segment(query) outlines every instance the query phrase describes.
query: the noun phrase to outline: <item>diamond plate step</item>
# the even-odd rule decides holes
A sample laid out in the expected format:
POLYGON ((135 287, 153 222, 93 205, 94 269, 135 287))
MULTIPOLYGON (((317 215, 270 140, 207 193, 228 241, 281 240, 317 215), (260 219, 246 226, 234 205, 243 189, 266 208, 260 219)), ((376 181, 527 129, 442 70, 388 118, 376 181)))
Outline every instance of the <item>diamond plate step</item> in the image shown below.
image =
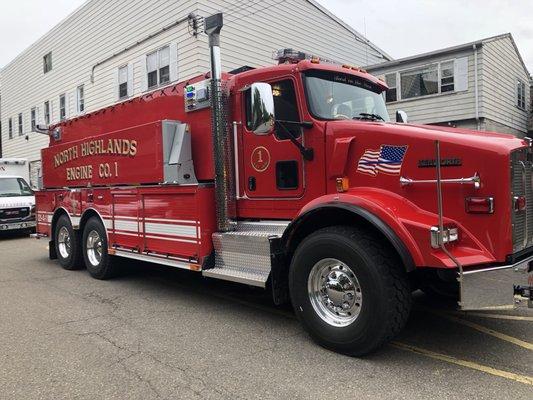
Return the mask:
POLYGON ((289 222, 267 221, 259 222, 244 222, 234 223, 234 231, 222 233, 214 233, 212 237, 215 253, 215 267, 202 272, 204 276, 252 285, 253 286, 265 287, 271 270, 271 240, 281 237, 289 222))

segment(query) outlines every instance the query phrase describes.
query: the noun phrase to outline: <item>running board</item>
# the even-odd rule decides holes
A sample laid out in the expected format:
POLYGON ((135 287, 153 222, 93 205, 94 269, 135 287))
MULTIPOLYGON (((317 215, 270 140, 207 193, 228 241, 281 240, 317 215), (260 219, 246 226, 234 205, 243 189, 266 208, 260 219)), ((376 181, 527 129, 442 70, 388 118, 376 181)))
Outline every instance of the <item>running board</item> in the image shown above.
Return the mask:
POLYGON ((215 253, 215 264, 214 268, 203 270, 202 274, 207 277, 215 278, 265 288, 272 268, 273 245, 275 241, 281 237, 289 223, 284 221, 262 221, 260 222, 241 222, 233 224, 234 231, 219 233, 214 233, 212 237, 215 253))
POLYGON ((161 255, 151 254, 146 254, 135 252, 130 250, 126 250, 114 248, 113 249, 109 249, 108 253, 114 256, 132 259, 151 263, 173 267, 183 269, 195 271, 199 271, 201 268, 199 264, 175 258, 169 257, 165 257, 161 255))

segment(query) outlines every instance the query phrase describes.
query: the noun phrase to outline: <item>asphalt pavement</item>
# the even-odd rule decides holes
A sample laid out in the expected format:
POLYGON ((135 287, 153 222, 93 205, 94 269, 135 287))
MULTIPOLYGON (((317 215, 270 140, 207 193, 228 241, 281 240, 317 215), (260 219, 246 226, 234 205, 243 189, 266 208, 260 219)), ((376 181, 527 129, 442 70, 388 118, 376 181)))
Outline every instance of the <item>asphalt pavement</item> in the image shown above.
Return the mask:
POLYGON ((123 262, 124 274, 111 281, 94 281, 85 270, 69 272, 47 258, 47 242, 21 237, 4 237, 0 237, 0 399, 371 399, 533 399, 533 310, 508 310, 465 314, 454 312, 451 304, 435 303, 420 293, 415 294, 415 308, 405 330, 395 342, 365 358, 351 358, 322 349, 313 343, 299 325, 289 307, 274 307, 264 291, 202 277, 197 273, 139 263, 123 262))

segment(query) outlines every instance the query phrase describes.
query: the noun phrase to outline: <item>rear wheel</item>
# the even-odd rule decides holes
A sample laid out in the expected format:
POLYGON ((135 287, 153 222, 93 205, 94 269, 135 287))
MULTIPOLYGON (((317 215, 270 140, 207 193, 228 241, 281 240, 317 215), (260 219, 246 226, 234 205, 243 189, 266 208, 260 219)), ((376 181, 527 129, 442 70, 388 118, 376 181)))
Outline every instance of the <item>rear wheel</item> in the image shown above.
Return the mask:
POLYGON ((108 246, 106 232, 104 227, 98 217, 91 217, 88 221, 85 226, 83 233, 83 255, 87 269, 92 277, 98 279, 103 280, 111 278, 115 276, 117 271, 117 267, 112 262, 111 258, 108 253, 108 246))
POLYGON ((58 220, 55 227, 54 240, 56 251, 58 261, 63 268, 67 270, 74 270, 81 269, 83 266, 79 242, 79 235, 73 228, 69 218, 65 215, 62 215, 58 220))
POLYGON ((311 235, 301 243, 294 254, 289 275, 289 282, 291 298, 296 315, 315 341, 326 348, 350 355, 363 355, 373 351, 394 337, 405 326, 411 306, 411 296, 406 274, 398 258, 380 238, 358 229, 350 227, 329 227, 321 230, 311 235))

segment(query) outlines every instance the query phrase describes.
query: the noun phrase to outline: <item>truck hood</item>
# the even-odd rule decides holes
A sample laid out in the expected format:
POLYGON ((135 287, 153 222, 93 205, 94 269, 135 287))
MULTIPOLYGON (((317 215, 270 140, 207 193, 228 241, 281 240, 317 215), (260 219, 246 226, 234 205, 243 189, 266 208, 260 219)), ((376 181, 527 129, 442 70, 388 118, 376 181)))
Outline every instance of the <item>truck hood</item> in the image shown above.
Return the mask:
POLYGON ((19 207, 30 207, 35 205, 35 196, 18 196, 16 197, 0 197, 0 209, 12 208, 19 207))
POLYGON ((362 129, 370 131, 378 131, 382 134, 399 137, 404 136, 412 139, 431 140, 439 140, 444 143, 455 144, 468 147, 495 152, 508 152, 527 145, 525 141, 512 135, 500 133, 457 128, 425 125, 360 121, 334 121, 329 123, 337 132, 337 126, 340 128, 341 123, 344 127, 351 129, 362 129))

